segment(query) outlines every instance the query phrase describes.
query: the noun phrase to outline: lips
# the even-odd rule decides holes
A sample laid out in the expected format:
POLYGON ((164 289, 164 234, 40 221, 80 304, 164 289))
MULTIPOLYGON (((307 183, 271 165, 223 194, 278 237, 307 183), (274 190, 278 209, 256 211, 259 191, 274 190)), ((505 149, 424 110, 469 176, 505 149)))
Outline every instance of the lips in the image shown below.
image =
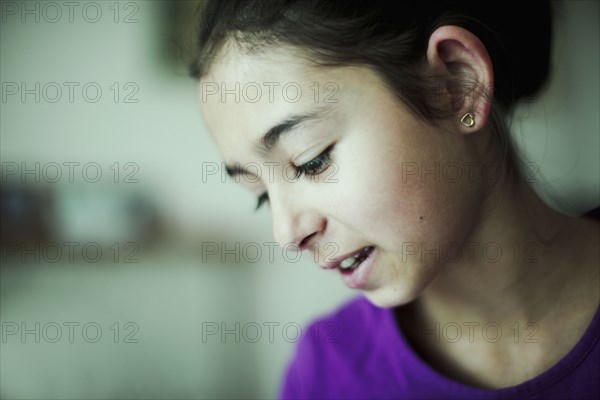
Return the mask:
POLYGON ((319 266, 324 269, 333 269, 338 268, 343 271, 351 270, 358 265, 371 253, 374 248, 373 246, 366 246, 352 252, 336 258, 332 261, 328 263, 319 266), (344 260, 351 259, 349 258, 354 258, 355 262, 351 264, 350 261, 345 261, 347 262, 343 264, 349 264, 344 269, 341 265, 344 260))

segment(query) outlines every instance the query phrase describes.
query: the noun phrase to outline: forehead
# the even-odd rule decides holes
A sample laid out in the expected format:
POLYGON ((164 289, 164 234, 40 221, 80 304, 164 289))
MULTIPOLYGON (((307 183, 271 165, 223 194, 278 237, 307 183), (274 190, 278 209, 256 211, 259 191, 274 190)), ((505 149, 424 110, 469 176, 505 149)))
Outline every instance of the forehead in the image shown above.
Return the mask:
POLYGON ((254 54, 250 54, 230 42, 225 45, 213 64, 206 77, 201 80, 199 85, 201 108, 204 119, 210 133, 225 161, 238 160, 237 155, 248 151, 269 128, 292 114, 303 114, 332 102, 341 107, 349 93, 356 90, 356 85, 360 80, 360 74, 348 67, 342 68, 318 67, 310 63, 297 51, 288 47, 277 46, 262 50, 254 54))

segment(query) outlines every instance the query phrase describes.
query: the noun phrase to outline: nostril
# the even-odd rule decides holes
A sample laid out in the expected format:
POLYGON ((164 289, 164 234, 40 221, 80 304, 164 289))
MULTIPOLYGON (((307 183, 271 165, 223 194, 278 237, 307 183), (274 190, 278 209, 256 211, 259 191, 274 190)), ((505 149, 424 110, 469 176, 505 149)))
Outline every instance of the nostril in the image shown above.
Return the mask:
POLYGON ((313 237, 318 233, 316 232, 313 233, 305 237, 299 244, 299 246, 300 250, 304 250, 305 248, 309 246, 309 243, 313 237))

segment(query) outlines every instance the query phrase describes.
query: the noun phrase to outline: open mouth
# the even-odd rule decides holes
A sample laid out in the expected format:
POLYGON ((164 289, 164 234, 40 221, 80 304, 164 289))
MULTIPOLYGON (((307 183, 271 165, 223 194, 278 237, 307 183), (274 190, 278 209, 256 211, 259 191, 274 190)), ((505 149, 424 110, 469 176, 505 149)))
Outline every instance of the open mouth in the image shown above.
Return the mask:
POLYGON ((340 262, 339 267, 342 273, 352 273, 352 271, 359 267, 364 260, 368 258, 368 257, 374 249, 374 246, 368 246, 363 248, 360 252, 353 256, 347 258, 340 262))

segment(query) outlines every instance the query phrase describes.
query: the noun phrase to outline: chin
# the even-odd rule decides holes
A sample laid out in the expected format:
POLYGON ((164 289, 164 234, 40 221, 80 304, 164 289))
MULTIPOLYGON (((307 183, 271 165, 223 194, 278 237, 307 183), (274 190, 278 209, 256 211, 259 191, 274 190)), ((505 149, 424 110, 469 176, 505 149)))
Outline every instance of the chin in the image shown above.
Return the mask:
POLYGON ((385 287, 363 292, 364 296, 374 305, 381 308, 391 308, 401 306, 410 303, 418 297, 420 293, 415 293, 409 292, 401 288, 385 287))
POLYGON ((367 300, 374 305, 381 308, 391 308, 405 305, 417 299, 422 294, 435 278, 439 270, 436 266, 420 265, 403 265, 404 270, 397 271, 393 274, 389 274, 384 280, 382 275, 377 283, 373 282, 373 286, 366 288, 362 291, 367 300))

